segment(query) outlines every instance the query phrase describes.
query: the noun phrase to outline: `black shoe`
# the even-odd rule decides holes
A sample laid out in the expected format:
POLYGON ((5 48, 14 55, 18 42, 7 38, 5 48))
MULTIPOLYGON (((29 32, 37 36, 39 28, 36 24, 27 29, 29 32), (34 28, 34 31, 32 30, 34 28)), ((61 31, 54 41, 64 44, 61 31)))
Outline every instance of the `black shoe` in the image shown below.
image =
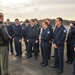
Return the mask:
POLYGON ((33 56, 27 56, 27 58, 31 58, 33 56))
POLYGON ((54 58, 56 56, 53 55, 52 57, 54 58))
POLYGON ((34 50, 31 52, 34 53, 34 50))
POLYGON ((47 63, 45 63, 41 66, 44 67, 45 67, 49 64, 47 63))
POLYGON ((28 56, 27 52, 25 55, 28 56))
POLYGON ((52 68, 59 68, 53 65, 49 66, 52 68))
POLYGON ((67 64, 72 64, 74 62, 67 62, 67 64))
POLYGON ((62 74, 64 72, 60 70, 59 69, 58 74, 62 74))
POLYGON ((68 63, 70 61, 65 61, 65 63, 68 63))
POLYGON ((19 56, 19 54, 16 54, 15 57, 19 56))
POLYGON ((12 56, 15 54, 11 53, 12 56))
POLYGON ((43 62, 39 64, 43 65, 45 63, 43 62))

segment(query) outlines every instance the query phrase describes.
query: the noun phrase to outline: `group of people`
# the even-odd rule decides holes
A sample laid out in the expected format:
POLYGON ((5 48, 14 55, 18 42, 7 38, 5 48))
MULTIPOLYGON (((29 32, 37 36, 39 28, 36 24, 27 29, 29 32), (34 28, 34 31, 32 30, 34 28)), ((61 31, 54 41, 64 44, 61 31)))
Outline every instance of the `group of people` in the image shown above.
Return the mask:
POLYGON ((14 41, 15 50, 16 54, 15 57, 19 57, 22 58, 22 39, 24 40, 26 48, 26 54, 25 54, 27 58, 31 58, 32 57, 32 53, 34 53, 35 60, 39 59, 38 58, 38 56, 40 52, 39 48, 40 49, 41 47, 42 62, 39 64, 41 64, 43 68, 44 67, 48 65, 48 61, 50 60, 51 56, 51 50, 52 44, 53 42, 54 54, 54 64, 50 66, 53 68, 57 68, 58 70, 58 74, 59 74, 63 73, 64 63, 64 46, 65 40, 66 40, 67 50, 67 59, 66 63, 70 64, 74 62, 74 75, 75 75, 75 53, 74 55, 75 51, 75 23, 71 23, 71 25, 70 29, 68 33, 67 40, 66 39, 67 32, 67 31, 63 24, 63 19, 60 17, 56 18, 55 21, 55 27, 53 30, 51 23, 50 25, 50 20, 51 19, 47 18, 42 22, 42 25, 40 25, 38 24, 38 20, 36 19, 31 19, 30 22, 27 18, 25 21, 21 26, 20 23, 19 19, 15 19, 15 23, 16 24, 12 25, 9 18, 8 20, 7 18, 5 26, 3 26, 3 13, 0 13, 0 51, 1 59, 2 61, 0 63, 2 71, 1 69, 0 71, 0 75, 8 75, 8 53, 10 49, 11 55, 14 55, 13 44, 14 41), (2 68, 3 67, 5 68, 2 68))

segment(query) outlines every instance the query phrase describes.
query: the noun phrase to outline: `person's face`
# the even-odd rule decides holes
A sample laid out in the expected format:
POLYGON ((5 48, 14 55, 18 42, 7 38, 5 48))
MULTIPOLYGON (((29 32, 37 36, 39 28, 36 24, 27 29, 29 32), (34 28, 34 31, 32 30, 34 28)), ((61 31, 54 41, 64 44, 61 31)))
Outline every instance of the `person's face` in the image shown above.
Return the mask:
POLYGON ((70 22, 70 28, 73 26, 72 22, 71 24, 70 22))
POLYGON ((57 26, 61 25, 61 21, 58 20, 60 19, 56 19, 55 22, 56 27, 57 26))
POLYGON ((6 24, 10 24, 10 20, 8 20, 7 19, 6 24))
POLYGON ((35 19, 34 23, 37 24, 37 21, 35 19))
POLYGON ((17 25, 19 25, 19 20, 16 20, 15 23, 17 25))
POLYGON ((42 23, 42 26, 45 30, 46 26, 45 23, 42 23))
POLYGON ((34 25, 34 23, 31 19, 30 21, 30 25, 34 25))
POLYGON ((29 26, 29 23, 25 23, 26 26, 29 26))

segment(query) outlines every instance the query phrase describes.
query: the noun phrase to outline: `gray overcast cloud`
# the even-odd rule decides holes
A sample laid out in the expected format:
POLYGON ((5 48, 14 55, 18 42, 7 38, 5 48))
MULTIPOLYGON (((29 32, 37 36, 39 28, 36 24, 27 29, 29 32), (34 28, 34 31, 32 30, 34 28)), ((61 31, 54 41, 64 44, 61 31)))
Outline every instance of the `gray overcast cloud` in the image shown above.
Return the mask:
POLYGON ((11 18, 9 19, 14 20, 15 18, 19 18, 21 20, 25 20, 26 18, 31 19, 32 18, 36 18, 40 19, 48 17, 49 18, 55 18, 59 16, 65 19, 74 20, 75 18, 75 0, 0 0, 0 11, 4 12, 5 16, 5 20, 7 18, 11 18))

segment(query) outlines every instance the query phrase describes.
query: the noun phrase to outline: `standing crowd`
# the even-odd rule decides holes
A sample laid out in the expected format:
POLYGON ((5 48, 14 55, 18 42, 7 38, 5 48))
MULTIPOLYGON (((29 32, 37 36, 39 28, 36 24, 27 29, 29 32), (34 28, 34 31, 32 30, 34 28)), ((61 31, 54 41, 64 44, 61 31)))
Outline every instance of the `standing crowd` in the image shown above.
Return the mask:
POLYGON ((70 26, 70 28, 68 32, 68 36, 67 33, 67 31, 63 24, 63 19, 59 17, 55 19, 55 28, 52 28, 52 25, 50 24, 50 20, 51 19, 47 18, 42 22, 42 26, 41 24, 40 26, 37 19, 32 19, 30 20, 26 19, 24 23, 21 26, 20 23, 19 19, 15 19, 15 23, 16 24, 12 25, 9 18, 8 20, 7 18, 6 23, 4 27, 3 21, 3 17, 4 17, 2 13, 0 13, 0 51, 1 63, 0 61, 1 68, 0 75, 8 75, 8 51, 10 51, 11 55, 14 55, 15 57, 19 57, 22 58, 22 38, 25 43, 26 49, 26 54, 25 54, 27 58, 31 58, 32 57, 32 53, 34 53, 34 56, 35 60, 38 60, 38 56, 40 52, 40 48, 41 48, 42 62, 39 64, 41 64, 43 68, 44 67, 48 65, 48 62, 51 58, 51 52, 52 44, 53 42, 54 54, 54 64, 50 66, 52 67, 50 68, 57 68, 58 70, 58 74, 62 74, 63 72, 64 66, 64 49, 65 45, 64 45, 66 42, 67 52, 67 61, 65 63, 70 64, 72 64, 74 60, 74 71, 73 75, 75 75, 75 23, 71 23, 70 26), (13 46, 13 42, 14 42, 15 49, 16 55, 14 52, 13 46), (66 37, 67 35, 67 39, 66 41, 66 37), (3 52, 5 53, 2 53, 3 52))

